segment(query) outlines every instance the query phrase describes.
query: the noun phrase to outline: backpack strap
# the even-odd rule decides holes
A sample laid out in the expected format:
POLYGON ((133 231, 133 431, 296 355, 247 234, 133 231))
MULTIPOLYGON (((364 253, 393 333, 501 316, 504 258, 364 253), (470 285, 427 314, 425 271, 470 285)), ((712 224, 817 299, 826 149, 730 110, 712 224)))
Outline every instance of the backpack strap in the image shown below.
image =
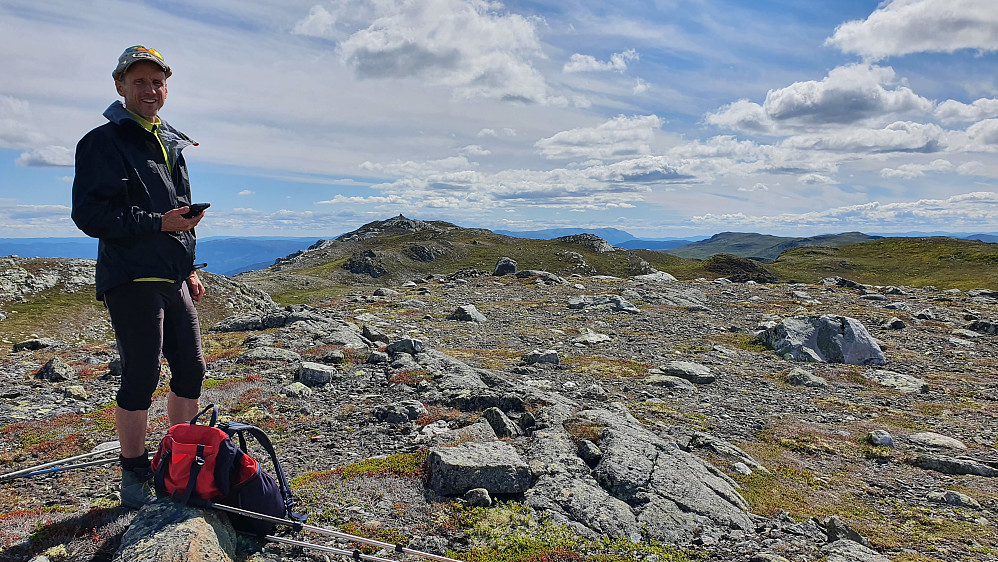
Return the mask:
POLYGON ((196 486, 198 476, 205 463, 204 452, 205 448, 205 444, 198 444, 194 462, 192 462, 188 481, 186 488, 183 494, 179 499, 175 498, 177 502, 187 505, 190 501, 196 486))
POLYGON ((211 410, 211 414, 210 419, 208 426, 212 427, 216 426, 219 415, 219 409, 215 404, 210 404, 199 412, 194 418, 190 420, 189 424, 193 425, 197 424, 198 419, 204 414, 210 410, 211 410))
POLYGON ((287 515, 292 519, 301 522, 305 521, 306 516, 294 513, 293 509, 294 503, 293 497, 285 475, 277 457, 275 450, 269 438, 264 431, 253 425, 232 421, 227 421, 219 424, 219 428, 229 435, 238 434, 241 446, 244 442, 243 437, 244 433, 252 435, 268 454, 273 464, 277 481, 284 500, 287 515))

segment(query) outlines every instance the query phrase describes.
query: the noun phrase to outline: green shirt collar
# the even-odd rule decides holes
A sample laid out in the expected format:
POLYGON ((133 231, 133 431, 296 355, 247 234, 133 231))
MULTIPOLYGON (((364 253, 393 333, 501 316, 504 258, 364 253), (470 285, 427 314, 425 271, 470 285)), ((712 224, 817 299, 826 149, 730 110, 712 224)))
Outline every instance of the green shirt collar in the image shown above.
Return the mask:
POLYGON ((161 120, 156 116, 156 122, 150 122, 140 115, 126 108, 129 114, 142 126, 147 130, 151 132, 154 132, 157 126, 161 124, 161 120))

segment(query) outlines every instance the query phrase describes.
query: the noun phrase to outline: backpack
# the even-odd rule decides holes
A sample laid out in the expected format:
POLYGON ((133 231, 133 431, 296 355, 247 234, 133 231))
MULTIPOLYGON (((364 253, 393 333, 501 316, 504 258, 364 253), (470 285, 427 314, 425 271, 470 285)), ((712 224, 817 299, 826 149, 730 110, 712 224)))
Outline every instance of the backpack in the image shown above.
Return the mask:
MULTIPOLYGON (((293 498, 271 442, 264 432, 256 426, 232 421, 217 423, 219 411, 217 406, 209 405, 189 422, 172 426, 162 440, 152 463, 156 489, 161 493, 173 496, 173 500, 186 505, 201 506, 216 503, 283 519, 303 522, 306 517, 293 513, 293 498), (260 468, 259 463, 246 452, 245 434, 255 438, 271 458, 277 479, 260 468), (197 425, 198 419, 211 409, 209 425, 197 425), (238 446, 233 438, 238 438, 238 446)), ((238 530, 263 536, 274 531, 274 523, 246 516, 229 514, 233 525, 238 530)))

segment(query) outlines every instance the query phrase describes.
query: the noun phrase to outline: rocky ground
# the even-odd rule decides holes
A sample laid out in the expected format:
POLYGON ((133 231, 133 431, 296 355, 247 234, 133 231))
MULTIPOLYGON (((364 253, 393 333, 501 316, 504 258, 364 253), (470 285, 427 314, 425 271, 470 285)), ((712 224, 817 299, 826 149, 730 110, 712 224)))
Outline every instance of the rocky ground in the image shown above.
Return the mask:
MULTIPOLYGON (((231 417, 262 426, 272 436, 303 507, 316 525, 397 541, 408 536, 411 547, 470 560, 628 560, 998 560, 998 335, 998 294, 988 291, 853 286, 839 279, 813 286, 594 277, 498 276, 466 271, 389 288, 361 287, 343 298, 285 309, 245 297, 238 312, 205 334, 209 371, 203 402, 215 402, 231 417), (887 361, 882 365, 800 362, 786 359, 760 345, 754 334, 787 318, 811 315, 853 318, 875 338, 887 361), (475 446, 489 447, 500 472, 526 475, 526 483, 483 480, 488 496, 464 495, 462 476, 424 461, 447 444, 472 453, 475 446), (599 542, 614 535, 634 542, 599 542)), ((116 388, 113 342, 66 343, 40 334, 0 360, 0 473, 83 452, 113 437, 108 405, 116 388)), ((135 514, 116 505, 117 470, 98 468, 0 483, 0 559, 111 560, 135 514)), ((318 551, 240 540, 237 555, 255 560, 322 559, 318 551)), ((161 396, 152 411, 151 446, 166 432, 161 396)), ((309 535, 314 542, 338 544, 327 537, 309 535)))

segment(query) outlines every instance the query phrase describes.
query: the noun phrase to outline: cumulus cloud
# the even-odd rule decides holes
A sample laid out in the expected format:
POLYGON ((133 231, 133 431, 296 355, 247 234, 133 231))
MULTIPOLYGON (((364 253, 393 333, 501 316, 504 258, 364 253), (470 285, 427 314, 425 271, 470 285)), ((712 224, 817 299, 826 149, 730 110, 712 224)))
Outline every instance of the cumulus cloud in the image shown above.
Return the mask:
POLYGON ((926 172, 952 172, 957 168, 949 161, 944 159, 937 159, 927 164, 905 164, 901 165, 896 168, 885 168, 881 170, 880 175, 886 178, 890 178, 911 179, 924 176, 926 172))
POLYGON ((967 122, 975 122, 985 119, 998 117, 998 98, 984 98, 973 101, 970 105, 950 99, 938 105, 934 113, 936 118, 944 123, 967 122))
POLYGON ((0 147, 7 148, 23 149, 43 142, 44 136, 29 125, 31 115, 30 106, 27 101, 7 95, 0 95, 0 147))
POLYGON ((737 191, 742 192, 753 192, 762 191, 764 192, 769 191, 769 187, 762 183, 756 183, 751 186, 741 186, 737 188, 737 191))
POLYGON ((923 52, 939 52, 950 53, 963 49, 973 49, 986 52, 998 50, 998 10, 993 0, 887 0, 865 20, 855 20, 840 24, 824 44, 835 47, 846 53, 856 54, 874 60, 923 52))
POLYGON ((328 10, 320 5, 294 27, 296 33, 339 40, 338 51, 343 60, 361 78, 377 79, 394 78, 418 78, 430 84, 451 87, 458 98, 481 97, 528 102, 549 102, 544 78, 532 65, 532 58, 543 56, 534 21, 517 14, 500 11, 501 5, 484 0, 428 0, 417 2, 402 0, 384 0, 377 2, 349 1, 335 4, 328 10))
POLYGON ((604 72, 609 71, 622 72, 626 71, 628 62, 640 59, 638 54, 633 48, 626 51, 612 54, 609 61, 599 61, 593 56, 576 53, 571 56, 569 62, 564 65, 563 71, 568 73, 577 72, 604 72))
POLYGON ((243 190, 237 193, 238 196, 248 196, 255 195, 255 192, 251 190, 243 190))
POLYGON ((463 156, 458 156, 428 161, 397 161, 389 163, 374 163, 367 160, 360 165, 361 169, 379 172, 391 175, 410 177, 427 176, 443 172, 464 170, 475 165, 463 156))
POLYGON ((645 93, 650 87, 648 83, 642 79, 638 78, 635 85, 632 90, 633 94, 637 95, 645 93))
POLYGON ((889 203, 872 202, 859 205, 845 206, 815 212, 752 216, 744 213, 698 215, 691 218, 694 224, 706 227, 717 226, 767 229, 778 228, 808 228, 827 231, 837 229, 915 230, 927 227, 935 228, 942 223, 953 229, 991 228, 998 220, 998 192, 974 192, 941 199, 924 199, 916 201, 889 203))
POLYGON ((491 151, 479 145, 467 145, 460 150, 460 154, 467 156, 486 156, 491 154, 491 151))
POLYGON ((838 183, 834 179, 826 175, 815 173, 810 173, 799 176, 798 180, 800 183, 808 185, 821 185, 819 184, 829 185, 838 183))
POLYGON ((535 147, 539 153, 550 159, 568 159, 572 158, 595 159, 616 159, 651 153, 650 143, 654 140, 655 133, 662 125, 662 119, 654 115, 628 117, 621 115, 594 127, 579 128, 560 132, 550 137, 536 141, 535 147))
POLYGON ((782 134, 789 131, 835 125, 853 124, 869 120, 879 120, 910 113, 921 114, 932 110, 933 102, 916 94, 909 88, 899 84, 893 68, 864 64, 852 64, 832 69, 822 81, 797 82, 784 88, 769 91, 762 105, 746 100, 739 100, 707 115, 707 123, 720 127, 752 133, 782 134))
POLYGON ((17 165, 29 167, 71 167, 75 165, 74 151, 62 146, 48 146, 41 148, 32 150, 22 153, 16 161, 17 165))
POLYGON ((947 132, 937 125, 898 121, 880 129, 870 129, 858 128, 820 134, 797 135, 782 141, 785 146, 801 149, 814 150, 826 150, 840 152, 857 153, 915 152, 924 153, 938 152, 943 148, 947 138, 947 132))

